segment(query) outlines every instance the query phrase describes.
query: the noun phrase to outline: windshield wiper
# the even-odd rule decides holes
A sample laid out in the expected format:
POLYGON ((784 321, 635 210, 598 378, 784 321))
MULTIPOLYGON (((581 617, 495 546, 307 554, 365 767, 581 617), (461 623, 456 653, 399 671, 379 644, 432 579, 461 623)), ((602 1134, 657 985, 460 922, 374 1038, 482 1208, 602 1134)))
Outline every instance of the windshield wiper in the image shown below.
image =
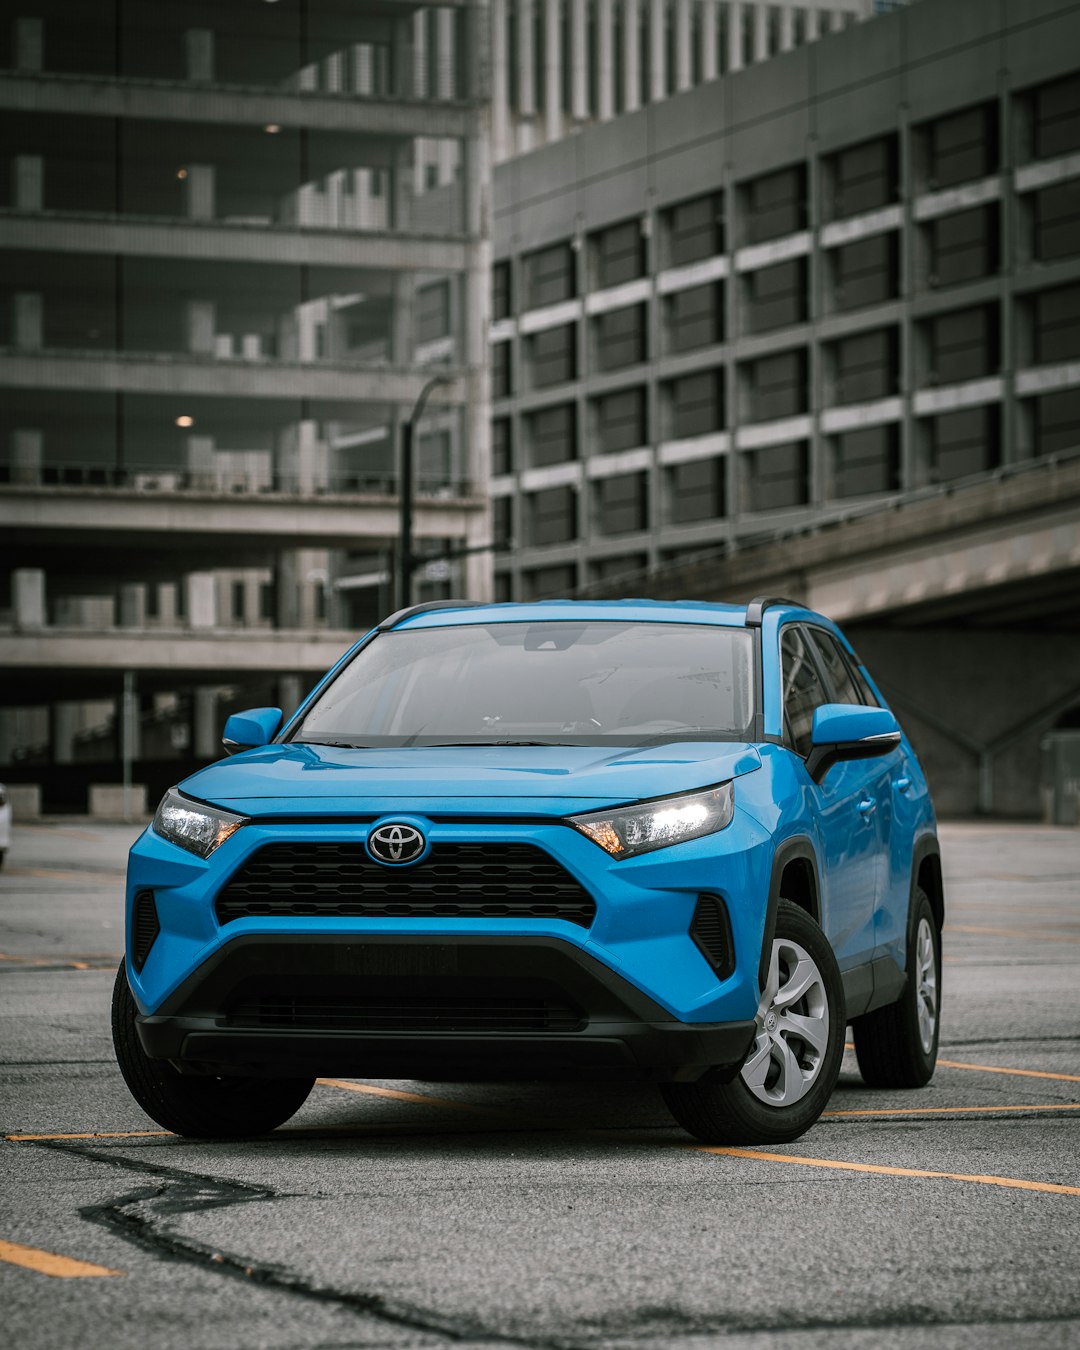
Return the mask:
POLYGON ((293 743, 295 744, 319 746, 335 748, 375 748, 365 743, 355 741, 333 740, 296 739, 293 743))
POLYGON ((570 747, 571 743, 531 740, 497 739, 499 740, 484 740, 437 743, 421 746, 416 748, 478 748, 495 746, 508 747, 522 747, 541 746, 570 747))

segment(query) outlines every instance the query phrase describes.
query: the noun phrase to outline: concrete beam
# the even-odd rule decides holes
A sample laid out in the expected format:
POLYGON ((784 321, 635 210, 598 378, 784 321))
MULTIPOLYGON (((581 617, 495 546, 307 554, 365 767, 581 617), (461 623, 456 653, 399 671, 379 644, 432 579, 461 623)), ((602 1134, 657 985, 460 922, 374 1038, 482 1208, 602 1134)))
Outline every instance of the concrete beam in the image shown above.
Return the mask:
MULTIPOLYGON (((397 497, 372 495, 303 497, 289 494, 216 494, 197 492, 142 493, 130 489, 34 487, 0 487, 0 534, 12 549, 53 542, 68 549, 78 542, 119 548, 145 540, 150 546, 227 548, 234 543, 247 550, 260 545, 272 551, 287 546, 349 549, 397 538, 399 523, 397 497)), ((414 531, 418 539, 466 538, 473 517, 484 512, 486 503, 481 498, 417 499, 414 510, 414 531)))
POLYGON ((207 677, 205 682, 226 682, 242 674, 293 672, 318 675, 330 667, 357 639, 359 634, 340 631, 281 631, 262 633, 222 631, 192 633, 149 630, 138 632, 117 629, 101 631, 49 630, 33 634, 0 633, 0 664, 14 676, 30 671, 114 672, 128 670, 181 677, 191 674, 207 677))
MULTIPOLYGON (((0 388, 85 390, 97 392, 106 389, 117 392, 274 399, 319 399, 413 405, 431 374, 422 370, 330 366, 323 364, 294 364, 278 361, 224 361, 202 360, 170 354, 158 359, 137 355, 60 354, 56 350, 25 356, 17 353, 0 356, 0 388)), ((432 391, 431 404, 463 403, 465 391, 458 381, 432 391)))
POLYGON ((466 268, 470 246, 460 238, 409 238, 407 231, 402 234, 349 233, 336 230, 278 226, 255 226, 181 220, 167 222, 80 215, 71 212, 44 218, 31 212, 25 215, 5 213, 0 219, 0 249, 187 259, 361 268, 383 271, 417 271, 456 272, 466 268))
POLYGON ((263 91, 240 88, 215 87, 200 83, 101 78, 33 72, 7 72, 0 76, 0 109, 34 114, 49 113, 261 127, 273 122, 287 127, 403 138, 418 136, 467 136, 471 109, 461 102, 433 99, 412 103, 343 96, 321 96, 310 91, 300 94, 281 89, 263 91))

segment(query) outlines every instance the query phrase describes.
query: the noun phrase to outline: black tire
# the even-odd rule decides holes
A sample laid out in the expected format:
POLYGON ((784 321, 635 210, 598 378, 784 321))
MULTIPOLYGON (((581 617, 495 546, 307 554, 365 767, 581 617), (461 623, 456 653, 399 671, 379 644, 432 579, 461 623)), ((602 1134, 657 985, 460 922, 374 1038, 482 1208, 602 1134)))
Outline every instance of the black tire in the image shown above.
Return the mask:
POLYGON ((308 1098, 315 1078, 218 1077, 182 1074, 167 1061, 150 1059, 143 1051, 135 1025, 136 1006, 127 981, 125 964, 121 962, 115 983, 112 1004, 112 1026, 115 1051, 123 1078, 139 1106, 162 1127, 183 1136, 199 1138, 240 1138, 266 1134, 291 1117, 308 1098))
POLYGON ((868 1086, 887 1088, 915 1088, 924 1086, 932 1077, 936 1065, 940 1025, 941 961, 941 934, 928 897, 921 888, 916 888, 913 898, 905 989, 898 1001, 857 1018, 852 1023, 856 1056, 862 1078, 868 1086), (925 1013, 929 995, 924 967, 927 951, 925 933, 928 928, 933 965, 931 973, 933 1006, 932 1032, 925 1041, 926 1022, 920 1023, 920 1003, 925 1013), (919 935, 923 935, 921 957, 919 935))
POLYGON ((774 1046, 786 1045, 799 1062, 800 1071, 809 1075, 809 1087, 795 1086, 804 1093, 789 1105, 771 1104, 759 1095, 774 1090, 766 1079, 755 1090, 743 1076, 756 1064, 779 1074, 779 1052, 770 1055, 767 1020, 776 1010, 771 1006, 759 1012, 759 1033, 742 1069, 728 1083, 705 1079, 695 1083, 665 1083, 661 1088, 666 1104, 680 1125, 701 1141, 713 1144, 784 1144, 801 1136, 815 1123, 828 1102, 838 1076, 844 1048, 845 1018, 842 982, 832 948, 819 926, 799 907, 786 900, 779 901, 773 955, 789 979, 795 968, 786 964, 796 943, 816 966, 817 980, 807 997, 783 1004, 779 1022, 772 1023, 771 1042, 774 1046), (809 1022, 810 998, 813 1002, 817 1023, 823 1035, 819 1053, 788 1031, 781 1042, 783 1014, 802 1014, 809 1022))

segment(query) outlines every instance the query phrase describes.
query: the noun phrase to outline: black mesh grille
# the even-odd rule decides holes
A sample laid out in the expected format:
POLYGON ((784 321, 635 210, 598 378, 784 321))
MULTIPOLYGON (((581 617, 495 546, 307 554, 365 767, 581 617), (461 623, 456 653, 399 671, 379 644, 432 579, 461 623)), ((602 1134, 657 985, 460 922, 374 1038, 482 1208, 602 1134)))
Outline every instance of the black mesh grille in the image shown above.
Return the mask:
POLYGON ((723 979, 731 975, 735 969, 734 949, 729 918, 726 907, 719 897, 712 895, 700 895, 698 900, 690 928, 691 936, 718 976, 723 979))
POLYGON ((370 860, 360 843, 279 843, 267 845, 254 854, 218 895, 216 911, 220 924, 251 916, 298 917, 382 917, 558 918, 588 928, 595 916, 595 901, 551 855, 532 845, 517 843, 450 843, 435 845, 426 860, 414 866, 392 868, 370 860))
POLYGON ((153 892, 144 891, 136 894, 133 904, 132 925, 132 962, 137 972, 141 970, 160 931, 160 926, 153 892))
POLYGON ((569 1004, 541 997, 457 997, 389 994, 365 999, 357 996, 269 994, 237 1002, 228 1012, 227 1021, 230 1026, 325 1031, 545 1031, 564 1032, 577 1030, 584 1024, 581 1014, 569 1004))

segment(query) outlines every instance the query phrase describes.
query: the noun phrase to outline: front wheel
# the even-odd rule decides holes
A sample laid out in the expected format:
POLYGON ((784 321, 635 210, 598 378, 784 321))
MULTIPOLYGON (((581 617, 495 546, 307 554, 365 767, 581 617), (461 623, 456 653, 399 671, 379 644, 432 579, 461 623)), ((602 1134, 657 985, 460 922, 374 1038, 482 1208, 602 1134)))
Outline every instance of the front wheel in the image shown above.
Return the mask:
POLYGON ((832 948, 818 925, 800 907, 781 899, 766 984, 757 1013, 755 1039, 739 1074, 729 1082, 668 1083, 661 1086, 665 1101, 678 1123, 703 1142, 718 1144, 773 1144, 790 1142, 805 1133, 819 1118, 835 1085, 843 1053, 845 1021, 842 983, 832 948))
POLYGON ((125 1082, 139 1106, 156 1122, 176 1134, 198 1138, 244 1138, 267 1133, 291 1117, 306 1100, 314 1084, 314 1078, 207 1077, 181 1074, 169 1061, 151 1059, 143 1051, 135 1024, 136 1006, 127 981, 125 963, 121 962, 115 983, 112 1004, 112 1032, 117 1060, 125 1082))
POLYGON ((918 887, 914 895, 912 939, 907 960, 907 981, 899 1001, 853 1020, 852 1027, 856 1054, 861 1076, 868 1086, 890 1088, 914 1088, 924 1086, 932 1076, 936 1065, 939 1034, 941 951, 941 935, 928 896, 918 887))

